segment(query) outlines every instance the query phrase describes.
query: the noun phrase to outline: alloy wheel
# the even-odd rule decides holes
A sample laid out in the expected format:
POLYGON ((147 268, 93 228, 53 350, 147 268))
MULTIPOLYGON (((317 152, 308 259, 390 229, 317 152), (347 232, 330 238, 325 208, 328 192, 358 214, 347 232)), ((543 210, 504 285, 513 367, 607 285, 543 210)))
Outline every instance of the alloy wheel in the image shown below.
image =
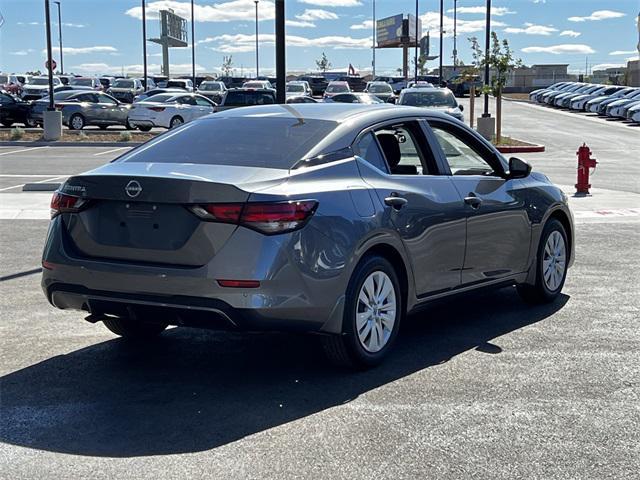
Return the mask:
POLYGON ((545 285, 549 290, 554 291, 561 285, 564 275, 566 267, 566 248, 564 239, 559 231, 553 230, 547 239, 544 250, 543 257, 543 273, 545 285))
POLYGON ((380 351, 389 341, 397 318, 396 295, 393 283, 389 276, 381 271, 374 271, 369 275, 361 286, 356 305, 356 329, 359 340, 363 348, 367 351, 373 353, 380 351))

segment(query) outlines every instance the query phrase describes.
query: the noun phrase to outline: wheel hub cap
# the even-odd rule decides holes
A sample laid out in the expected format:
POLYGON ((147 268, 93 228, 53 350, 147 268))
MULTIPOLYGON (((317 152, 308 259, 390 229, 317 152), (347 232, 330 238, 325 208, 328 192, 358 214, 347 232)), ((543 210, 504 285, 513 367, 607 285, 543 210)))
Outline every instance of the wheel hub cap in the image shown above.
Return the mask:
POLYGON ((372 273, 367 277, 360 290, 356 307, 356 325, 358 337, 361 344, 366 351, 373 353, 380 351, 387 343, 392 333, 396 320, 396 293, 392 281, 386 273, 379 271, 372 273))
POLYGON ((565 273, 566 265, 566 248, 564 239, 560 233, 556 230, 550 234, 545 245, 543 256, 543 274, 545 285, 549 290, 554 291, 559 288, 565 273))

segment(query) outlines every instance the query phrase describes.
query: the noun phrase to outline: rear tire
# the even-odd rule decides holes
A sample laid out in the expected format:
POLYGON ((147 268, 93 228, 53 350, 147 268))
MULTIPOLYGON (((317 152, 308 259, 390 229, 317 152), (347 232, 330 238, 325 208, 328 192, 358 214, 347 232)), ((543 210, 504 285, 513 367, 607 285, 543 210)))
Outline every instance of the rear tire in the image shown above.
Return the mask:
POLYGON ((141 131, 144 132, 148 132, 153 128, 150 126, 140 126, 136 127, 141 131))
POLYGON ((157 336, 169 326, 163 323, 155 323, 145 322, 135 319, 117 318, 115 317, 103 320, 104 325, 113 333, 125 338, 136 339, 149 339, 157 336))
POLYGON ((528 303, 535 304, 549 303, 555 300, 560 294, 566 280, 569 250, 566 232, 562 223, 555 219, 550 219, 546 224, 543 230, 537 252, 536 263, 536 283, 532 285, 523 284, 517 286, 517 290, 523 300, 528 303))
POLYGON ((394 268, 385 258, 375 255, 364 258, 356 268, 347 287, 342 330, 342 334, 325 336, 321 338, 324 351, 329 360, 337 366, 364 369, 373 367, 381 363, 392 348, 398 333, 401 320, 404 315, 404 302, 398 278, 394 268), (368 291, 379 292, 375 295, 367 295, 368 291), (367 299, 375 300, 370 304, 367 299))

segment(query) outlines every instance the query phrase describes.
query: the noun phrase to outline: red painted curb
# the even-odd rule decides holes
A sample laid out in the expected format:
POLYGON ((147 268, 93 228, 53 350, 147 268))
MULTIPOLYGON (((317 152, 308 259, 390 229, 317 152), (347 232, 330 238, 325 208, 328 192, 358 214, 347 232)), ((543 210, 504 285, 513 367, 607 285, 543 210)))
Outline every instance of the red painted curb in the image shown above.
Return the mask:
POLYGON ((498 146, 496 147, 499 152, 508 154, 515 153, 528 153, 545 152, 545 145, 528 145, 526 146, 498 146))

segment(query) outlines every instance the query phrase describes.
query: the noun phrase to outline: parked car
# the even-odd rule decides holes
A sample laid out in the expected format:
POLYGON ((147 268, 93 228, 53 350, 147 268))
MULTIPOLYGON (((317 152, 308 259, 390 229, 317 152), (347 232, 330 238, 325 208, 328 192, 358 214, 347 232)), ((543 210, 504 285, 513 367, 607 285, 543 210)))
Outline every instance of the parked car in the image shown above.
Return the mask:
POLYGON ((374 95, 384 102, 395 102, 396 98, 392 86, 385 82, 378 82, 374 81, 368 83, 364 91, 365 93, 369 93, 374 95))
POLYGON ((244 89, 274 89, 273 85, 267 80, 250 80, 243 83, 242 88, 244 89))
MULTIPOLYGON (((55 93, 66 91, 77 91, 81 90, 88 91, 95 91, 92 87, 88 86, 76 85, 71 85, 67 84, 69 85, 64 85, 56 88, 55 93)), ((46 93, 44 97, 41 98, 47 98, 48 96, 48 92, 46 93)))
POLYGON ((636 114, 636 113, 640 112, 640 102, 635 103, 637 104, 627 107, 626 115, 626 119, 632 121, 636 121, 632 119, 636 114))
POLYGON ((244 89, 240 88, 238 89, 231 89, 227 90, 216 110, 217 111, 222 111, 235 108, 249 106, 275 104, 276 102, 276 94, 274 89, 244 89))
POLYGON ((569 108, 570 104, 572 100, 586 94, 590 94, 594 93, 598 91, 602 88, 602 85, 592 85, 587 88, 584 88, 575 92, 562 95, 558 96, 554 101, 555 105, 561 108, 569 108))
POLYGON ((194 88, 193 83, 191 79, 171 79, 166 82, 165 88, 179 88, 185 91, 189 92, 193 92, 194 88))
POLYGON ((115 80, 107 91, 107 93, 111 95, 120 102, 128 103, 132 103, 135 97, 144 93, 144 89, 140 80, 134 79, 121 78, 115 80))
POLYGON ((552 104, 556 97, 563 94, 567 93, 571 93, 585 87, 585 83, 571 83, 566 86, 554 91, 549 91, 543 94, 539 98, 539 103, 552 104))
POLYGON ((607 97, 625 88, 626 87, 620 86, 608 86, 604 85, 599 88, 591 92, 592 93, 587 93, 573 97, 570 101, 569 108, 572 110, 584 111, 588 101, 594 98, 597 98, 603 96, 607 97))
POLYGON ((336 94, 324 100, 325 102, 348 103, 355 103, 372 105, 373 104, 385 103, 385 102, 373 94, 361 92, 352 92, 346 93, 336 94))
POLYGON ((331 81, 327 86, 324 93, 323 98, 327 99, 337 94, 343 93, 347 93, 351 92, 351 90, 348 83, 344 81, 331 81))
POLYGON ((483 82, 479 75, 474 75, 470 77, 459 74, 451 76, 447 82, 447 87, 458 97, 463 97, 470 94, 471 86, 475 87, 475 95, 476 97, 480 96, 480 92, 483 85, 483 82))
POLYGON ((217 79, 218 81, 222 81, 225 85, 227 89, 236 88, 241 88, 247 79, 244 77, 242 77, 222 76, 217 79))
POLYGON ((530 101, 538 102, 541 95, 548 92, 560 90, 561 88, 567 86, 572 82, 558 82, 549 86, 549 87, 537 89, 529 93, 529 97, 530 101))
POLYGON ((640 90, 626 97, 615 101, 606 106, 606 116, 614 118, 624 118, 625 108, 626 106, 633 105, 635 102, 640 101, 640 90))
POLYGON ((134 103, 145 100, 155 95, 162 93, 175 93, 173 94, 185 93, 184 89, 174 88, 156 88, 147 91, 141 94, 134 97, 134 103))
MULTIPOLYGON (((49 81, 48 77, 41 76, 39 77, 32 77, 29 82, 23 86, 22 93, 22 100, 37 100, 49 94, 49 81)), ((54 92, 63 85, 60 79, 54 76, 53 79, 54 92)))
POLYGON ((432 300, 484 288, 514 285, 526 302, 545 303, 558 299, 574 259, 574 226, 565 193, 517 157, 507 160, 475 131, 439 112, 406 107, 325 104, 296 106, 289 111, 278 105, 245 108, 208 116, 154 139, 99 168, 67 179, 52 198, 50 222, 42 259, 42 289, 48 301, 57 308, 82 311, 90 322, 101 322, 119 337, 149 341, 170 325, 257 330, 291 330, 315 333, 332 362, 364 368, 381 363, 392 349, 406 313, 419 309, 432 300))
POLYGON ((56 100, 55 105, 57 109, 62 111, 62 121, 63 125, 67 125, 70 130, 80 130, 87 126, 93 125, 98 126, 102 129, 117 125, 125 126, 128 129, 134 129, 127 120, 130 105, 120 102, 111 96, 102 92, 89 92, 81 91, 61 100, 56 100))
POLYGON ((312 97, 312 90, 308 82, 304 81, 291 81, 286 84, 286 99, 293 97, 306 96, 312 97))
POLYGON ((107 91, 115 80, 115 78, 113 77, 108 76, 104 76, 102 77, 98 77, 100 82, 103 87, 103 91, 107 91))
POLYGON ((419 81, 409 81, 406 88, 431 88, 435 87, 435 85, 429 82, 425 81, 417 80, 419 81))
POLYGON ((640 108, 635 107, 631 109, 630 108, 631 114, 631 120, 636 123, 640 123, 640 108))
POLYGON ((312 92, 312 96, 323 96, 329 82, 323 76, 315 75, 303 75, 298 77, 298 81, 306 81, 310 85, 312 92))
POLYGON ((16 95, 20 95, 22 91, 22 84, 16 75, 8 75, 0 74, 0 89, 8 93, 16 95))
POLYGON ((98 91, 102 91, 104 88, 100 80, 96 77, 75 77, 70 79, 68 85, 72 87, 82 86, 89 87, 94 90, 98 91))
POLYGON ((71 79, 75 78, 74 77, 73 75, 59 75, 58 77, 63 85, 68 85, 71 79))
POLYGON ((28 127, 36 126, 30 118, 30 104, 19 97, 8 93, 0 93, 0 123, 5 127, 10 127, 16 123, 21 123, 28 127))
POLYGON ((425 108, 442 111, 464 123, 463 106, 458 103, 453 93, 447 88, 433 87, 431 88, 408 88, 403 90, 400 95, 398 102, 399 105, 411 106, 425 108))
POLYGON ((640 104, 640 100, 635 99, 633 100, 616 106, 609 111, 608 116, 615 118, 627 119, 629 110, 640 104))
POLYGON ((607 110, 608 106, 616 102, 626 100, 632 100, 636 98, 636 97, 640 98, 640 89, 636 88, 632 88, 630 91, 623 95, 619 98, 613 98, 606 100, 602 101, 598 106, 598 112, 597 110, 598 115, 607 115, 607 110))
POLYGON ((578 95, 586 92, 595 86, 591 84, 577 84, 575 88, 560 92, 555 92, 558 94, 554 95, 553 94, 545 99, 546 103, 553 106, 559 106, 564 98, 575 95, 578 95))
POLYGON ((310 96, 295 96, 287 97, 285 103, 288 104, 309 103, 321 103, 316 99, 310 96))
POLYGON ((397 95, 402 89, 406 88, 407 84, 407 80, 401 76, 379 76, 374 78, 373 82, 383 82, 387 83, 391 86, 394 91, 397 95))
POLYGON ((141 82, 141 83, 145 91, 151 90, 157 88, 157 86, 153 78, 148 76, 147 75, 146 86, 145 83, 145 79, 141 77, 137 79, 141 82))
POLYGON ((22 86, 23 86, 30 81, 29 80, 33 77, 31 75, 21 74, 17 74, 16 77, 21 85, 22 86))
POLYGON ((357 75, 349 75, 345 76, 337 77, 336 81, 347 82, 351 91, 356 92, 363 92, 366 87, 367 83, 365 81, 361 76, 357 75))
POLYGON ((197 93, 204 96, 208 98, 217 104, 220 103, 224 94, 227 89, 224 83, 220 81, 203 81, 198 88, 197 93))
POLYGON ((635 89, 631 87, 620 87, 622 88, 610 95, 605 96, 601 95, 591 99, 586 103, 585 110, 592 113, 598 113, 600 106, 603 102, 609 101, 614 101, 621 98, 630 93, 634 91, 635 89))
POLYGON ((142 131, 149 131, 152 127, 174 128, 215 111, 216 104, 202 95, 190 93, 161 93, 136 103, 130 108, 128 119, 131 125, 138 128, 142 131))

